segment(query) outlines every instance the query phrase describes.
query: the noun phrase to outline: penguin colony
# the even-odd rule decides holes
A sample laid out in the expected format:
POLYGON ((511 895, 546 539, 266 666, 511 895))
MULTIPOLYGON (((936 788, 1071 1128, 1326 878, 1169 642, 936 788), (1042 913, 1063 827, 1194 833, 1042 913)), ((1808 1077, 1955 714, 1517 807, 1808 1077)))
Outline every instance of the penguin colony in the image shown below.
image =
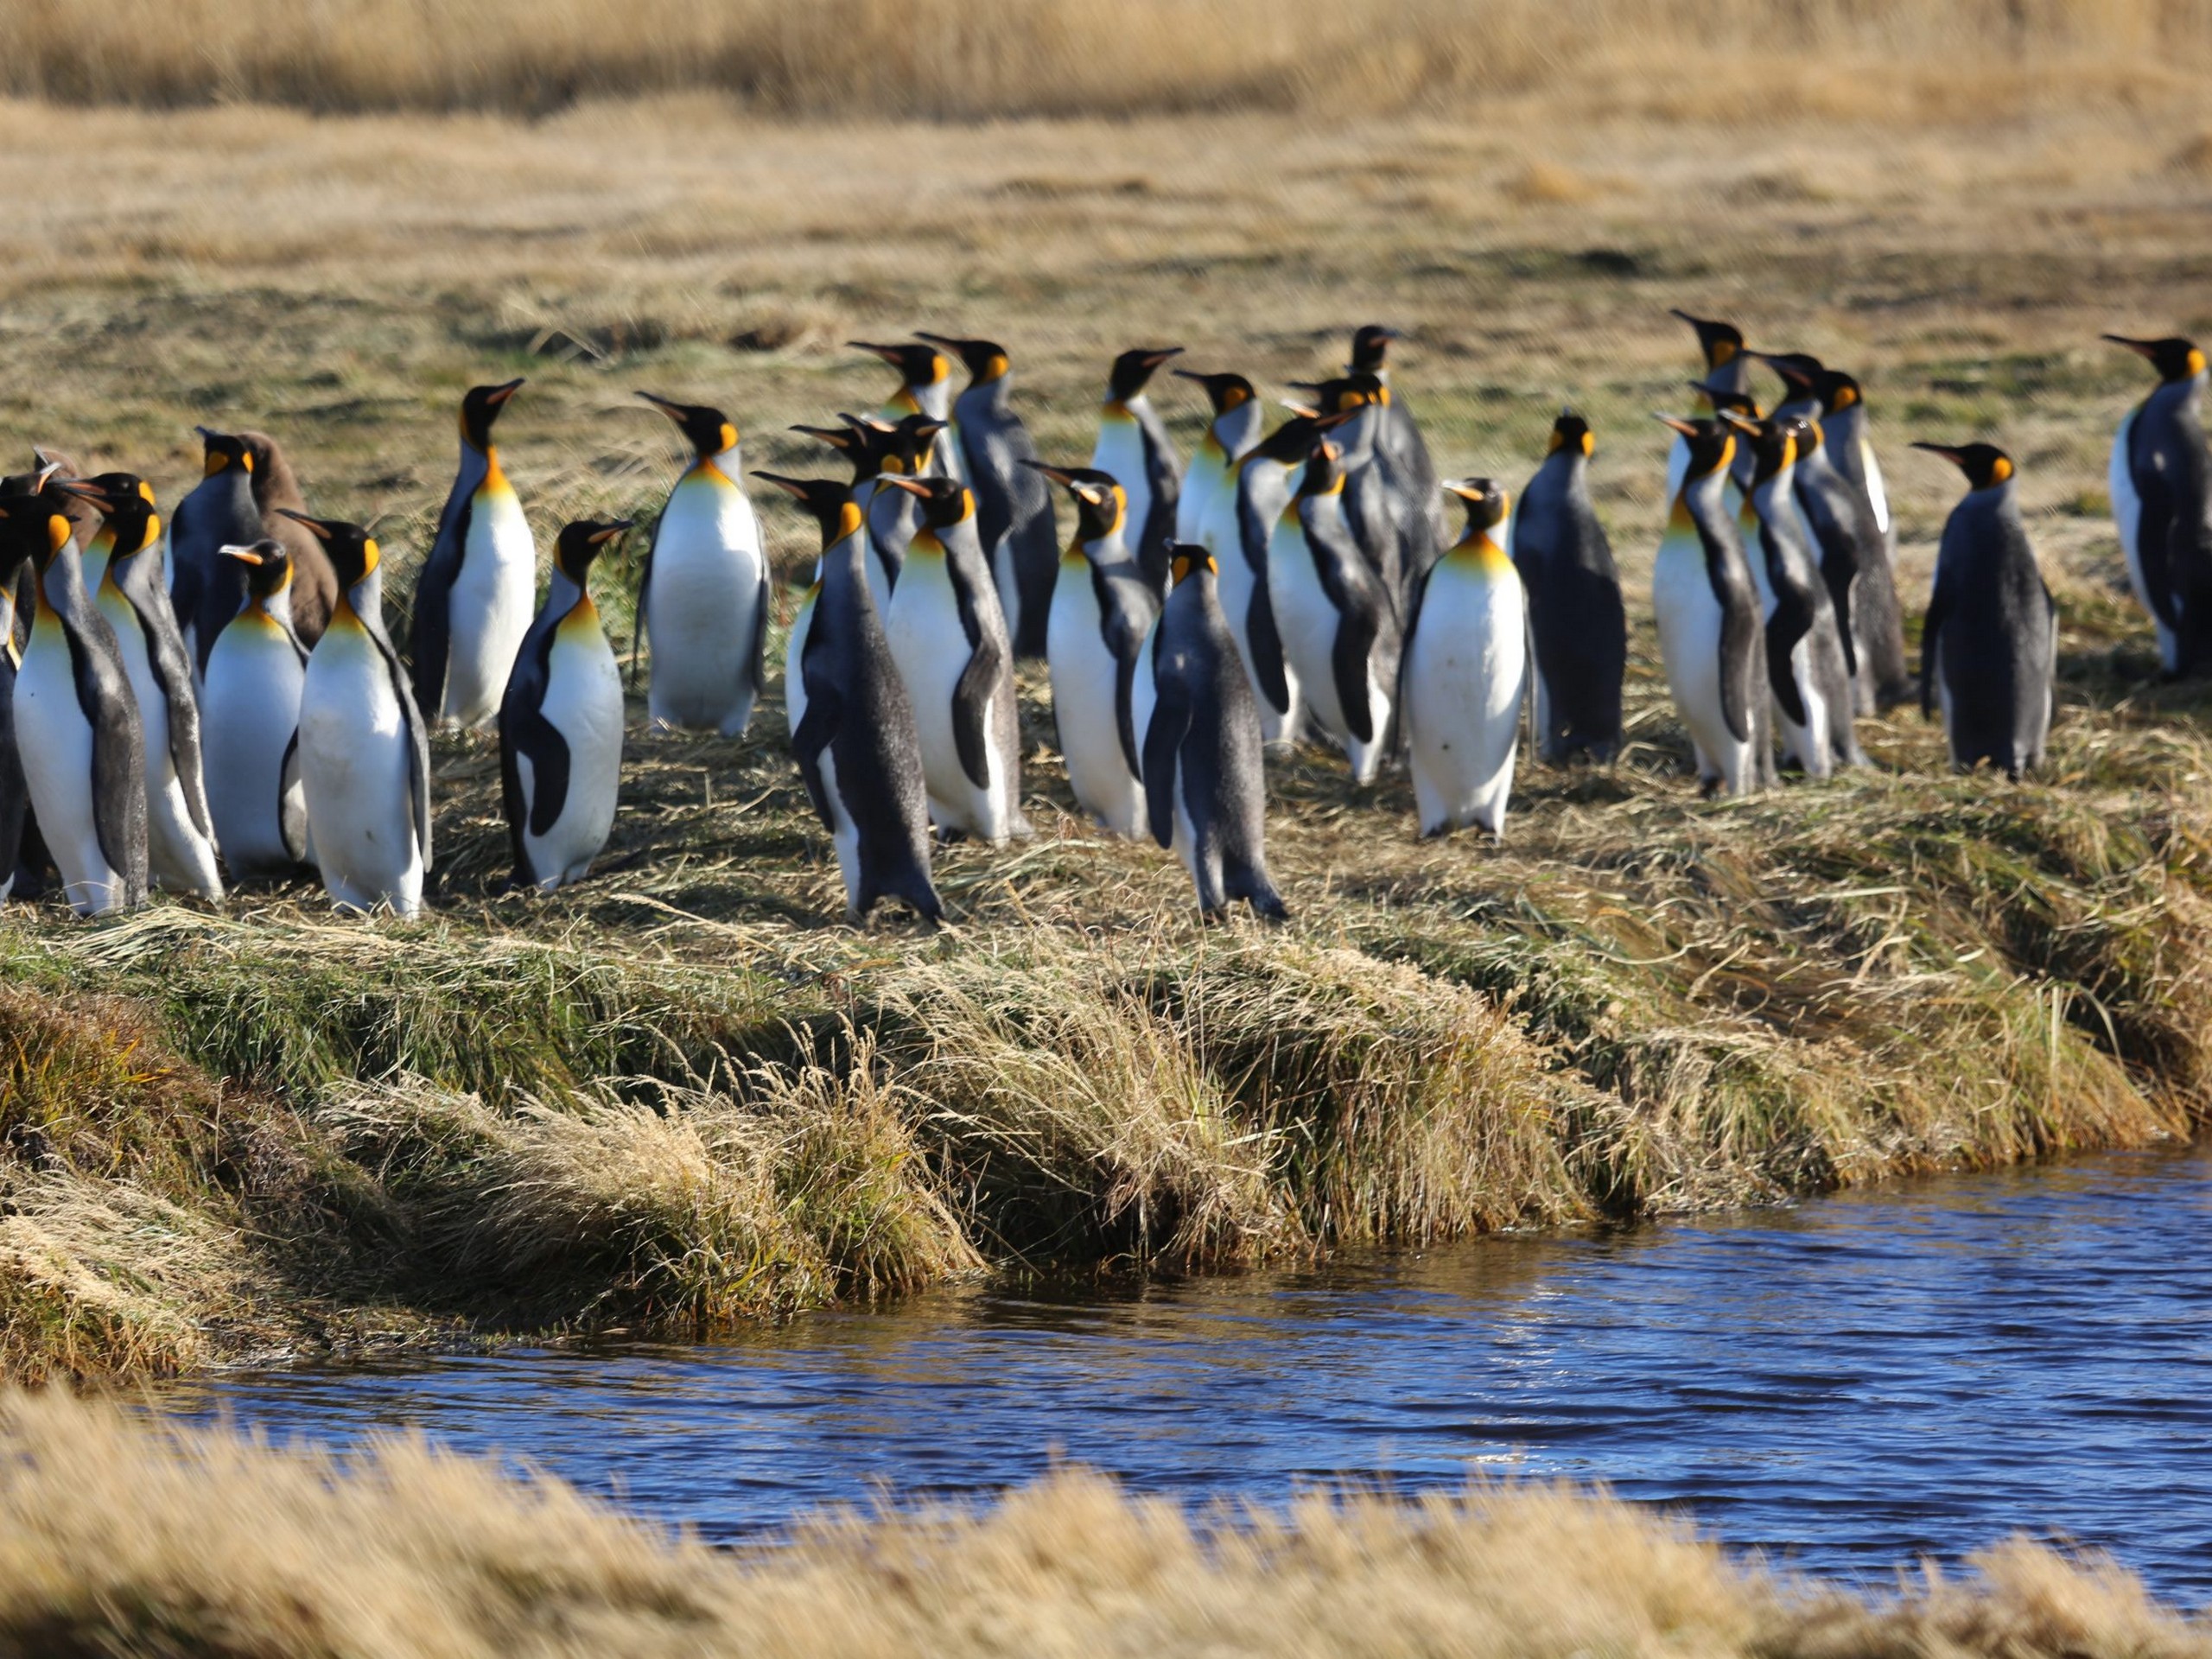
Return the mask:
MULTIPOLYGON (((1078 805, 1109 831, 1173 849, 1209 918, 1240 899, 1271 920, 1287 913, 1266 864, 1264 755, 1313 732, 1344 752, 1357 785, 1402 760, 1425 836, 1476 825, 1501 838, 1525 720, 1543 762, 1610 761, 1620 750, 1627 626, 1618 573, 1590 496, 1591 427, 1568 409, 1520 499, 1490 478, 1441 480, 1386 364, 1392 330, 1364 327, 1341 378, 1305 385, 1271 431, 1255 387, 1241 374, 1174 369, 1208 400, 1205 435, 1186 466, 1147 394, 1179 347, 1135 347, 1110 364, 1088 466, 1047 464, 1013 405, 1010 356, 995 341, 937 335, 865 346, 900 376, 880 412, 804 428, 851 466, 850 480, 755 474, 797 499, 820 530, 783 667, 791 747, 838 860, 853 920, 888 898, 939 921, 930 854, 937 840, 1025 837, 1014 660, 1044 658, 1060 752, 1078 805), (1075 527, 1063 547, 1053 504, 1063 494, 1075 527)), ((550 890, 585 877, 612 831, 625 741, 623 677, 590 594, 592 567, 632 524, 574 522, 558 532, 541 604, 535 541, 493 435, 518 381, 471 389, 461 404, 459 469, 416 588, 408 663, 385 627, 381 549, 367 527, 311 515, 286 458, 265 434, 200 429, 206 472, 165 526, 151 486, 124 471, 79 478, 60 455, 0 482, 0 895, 49 880, 86 916, 139 905, 152 885, 216 901, 231 881, 315 875, 343 910, 416 915, 432 864, 429 725, 497 728, 516 887, 550 890)), ((1913 445, 1955 464, 1967 486, 1942 535, 1916 688, 1906 664, 1891 518, 1858 381, 1806 354, 1752 353, 1732 324, 1683 314, 1704 359, 1688 414, 1657 416, 1675 434, 1652 596, 1666 677, 1707 794, 1732 796, 1865 764, 1853 721, 1917 696, 1961 770, 1986 763, 2015 779, 2042 760, 2053 714, 2056 615, 2017 504, 2015 462, 1989 443, 1913 445), (1773 407, 1757 401, 1754 363, 1780 382, 1773 407)), ((741 734, 767 683, 768 566, 732 422, 721 410, 641 392, 692 450, 652 531, 637 601, 656 724, 741 734)), ((2212 467, 2202 423, 2207 355, 2189 340, 2113 337, 2159 378, 2115 435, 2110 493, 2132 582, 2171 675, 2212 671, 2212 467)))

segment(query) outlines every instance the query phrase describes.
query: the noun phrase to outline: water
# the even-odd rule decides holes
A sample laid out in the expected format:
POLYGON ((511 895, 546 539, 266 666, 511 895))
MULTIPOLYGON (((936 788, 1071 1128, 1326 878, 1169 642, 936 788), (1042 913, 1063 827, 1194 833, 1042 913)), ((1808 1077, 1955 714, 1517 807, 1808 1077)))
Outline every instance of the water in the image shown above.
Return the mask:
POLYGON ((517 1454, 635 1509, 725 1540, 761 1536, 809 1507, 881 1493, 980 1497, 1038 1476, 1058 1457, 1110 1471, 1140 1491, 1277 1503, 1301 1487, 1347 1476, 1407 1491, 1461 1484, 1471 1467, 1608 1483, 1626 1497, 1683 1508, 1730 1543, 1845 1578, 1880 1579, 1924 1554, 1948 1560, 2017 1529, 2106 1548, 2184 1604, 2212 1599, 2212 1155, 2196 1152, 2113 1155, 2005 1175, 1915 1183, 1779 1210, 1596 1232, 1557 1233, 1122 1293, 946 1291, 880 1312, 831 1313, 721 1346, 454 1357, 391 1369, 239 1374, 175 1390, 173 1408, 341 1445, 375 1430, 416 1425, 454 1447, 517 1454))

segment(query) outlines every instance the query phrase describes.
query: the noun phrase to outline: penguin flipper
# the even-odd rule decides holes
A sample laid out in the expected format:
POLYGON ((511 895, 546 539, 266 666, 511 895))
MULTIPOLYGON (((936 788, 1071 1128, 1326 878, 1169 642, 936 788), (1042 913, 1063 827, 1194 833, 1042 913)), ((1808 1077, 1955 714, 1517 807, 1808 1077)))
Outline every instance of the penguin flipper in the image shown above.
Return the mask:
POLYGON ((1146 759, 1134 723, 1133 688, 1138 658, 1128 655, 1117 659, 1116 691, 1117 729, 1124 756, 1132 777, 1142 781, 1146 759))
POLYGON ((650 584, 659 531, 665 512, 664 506, 662 514, 656 518, 640 566, 636 598, 634 602, 630 658, 630 678, 632 684, 636 682, 640 651, 645 636, 650 584))
POLYGON ((766 633, 771 607, 771 589, 765 557, 762 562, 762 574, 758 593, 747 663, 753 693, 757 697, 764 692, 766 685, 766 633))
POLYGON ((106 649, 102 661, 73 627, 67 636, 79 705, 92 730, 92 795, 95 836, 107 865, 123 879, 124 905, 143 903, 148 889, 148 818, 143 727, 120 663, 120 647, 106 619, 93 610, 86 619, 95 641, 105 636, 106 649))
POLYGON ((296 727, 287 745, 280 766, 277 818, 281 840, 286 851, 295 863, 305 863, 308 856, 308 824, 303 795, 300 791, 299 734, 296 727))
POLYGON ((1262 692, 1277 715, 1288 715, 1292 702, 1284 657, 1263 571, 1255 585, 1247 611, 1247 641, 1251 650, 1251 665, 1262 692))
POLYGON ((1935 714, 1934 674, 1940 631, 1948 607, 1948 595, 1946 586, 1938 579, 1924 619, 1921 645, 1921 704, 1923 719, 1932 718, 1935 714))
POLYGON ((205 788, 198 703, 194 693, 191 658, 156 578, 150 582, 150 595, 125 589, 125 596, 139 618, 147 640, 149 665, 167 704, 170 760, 185 795, 188 810, 195 827, 212 839, 213 830, 205 788))
POLYGON ((1721 631, 1719 686, 1724 721, 1732 736, 1739 743, 1751 741, 1754 706, 1758 693, 1756 677, 1749 670, 1755 645, 1760 642, 1755 598, 1751 604, 1724 604, 1721 631))
MULTIPOLYGON (((1807 710, 1795 674, 1793 657, 1796 645, 1811 632, 1815 612, 1807 597, 1784 579, 1773 581, 1777 607, 1764 626, 1768 678, 1777 704, 1792 723, 1802 728, 1808 724, 1807 710)), ((1770 561, 1770 573, 1780 562, 1770 561)))
POLYGON ((418 576, 411 607, 410 647, 416 690, 434 717, 442 709, 450 645, 450 594, 458 572, 473 513, 473 492, 466 493, 458 482, 435 540, 418 576))
MULTIPOLYGON (((1010 665, 1005 643, 983 627, 976 594, 964 582, 955 582, 956 607, 970 650, 969 661, 957 681, 952 696, 952 724, 957 754, 965 775, 978 790, 989 789, 988 740, 992 700, 1010 665)), ((992 580, 988 566, 981 574, 981 581, 988 585, 992 580)))
POLYGON ((366 629, 385 660, 410 737, 410 784, 413 802, 415 827, 424 872, 432 866, 432 837, 429 753, 426 723, 410 678, 389 637, 379 624, 366 629))
POLYGON ((1159 696, 1144 738, 1142 777, 1145 783, 1148 826, 1156 842, 1164 849, 1173 846, 1174 804, 1179 782, 1177 770, 1184 740, 1192 722, 1192 708, 1181 687, 1172 679, 1160 685, 1159 696))
POLYGON ((1381 632, 1380 584, 1369 578, 1364 556, 1351 539, 1309 521, 1306 531, 1317 575, 1331 606, 1338 613, 1339 620, 1332 651, 1332 673, 1349 734, 1361 742, 1375 741, 1372 700, 1368 683, 1370 655, 1381 632))
POLYGON ((791 736, 791 746, 810 800, 823 826, 834 832, 836 826, 820 767, 820 758, 836 737, 843 718, 842 696, 834 686, 825 683, 820 686, 809 684, 806 710, 791 736))

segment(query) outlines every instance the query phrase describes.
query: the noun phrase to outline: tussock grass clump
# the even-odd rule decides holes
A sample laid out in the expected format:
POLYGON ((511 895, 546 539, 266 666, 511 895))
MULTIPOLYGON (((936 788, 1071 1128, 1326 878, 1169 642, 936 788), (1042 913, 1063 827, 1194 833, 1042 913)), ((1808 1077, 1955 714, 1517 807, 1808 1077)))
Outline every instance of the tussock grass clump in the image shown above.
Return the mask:
POLYGON ((785 1547, 734 1557, 628 1519, 548 1477, 512 1478, 493 1463, 433 1452, 419 1440, 385 1440, 353 1461, 247 1441, 226 1430, 168 1427, 109 1404, 0 1395, 0 1650, 59 1654, 156 1651, 231 1659, 283 1653, 292 1659, 746 1654, 779 1659, 927 1653, 957 1659, 1207 1655, 1332 1659, 1446 1651, 1476 1659, 1563 1659, 1579 1654, 1693 1654, 1727 1659, 1874 1659, 1930 1652, 1993 1659, 2183 1659, 2212 1652, 2204 1626, 2160 1606, 2118 1567, 2014 1539, 1972 1557, 1970 1578, 1926 1573, 1887 1598, 1778 1578, 1663 1516, 1562 1487, 1483 1485, 1409 1503, 1372 1496, 1308 1496, 1283 1515, 1190 1516, 1169 1502, 1128 1498, 1099 1476, 1065 1471, 983 1511, 830 1515, 800 1527, 785 1547))

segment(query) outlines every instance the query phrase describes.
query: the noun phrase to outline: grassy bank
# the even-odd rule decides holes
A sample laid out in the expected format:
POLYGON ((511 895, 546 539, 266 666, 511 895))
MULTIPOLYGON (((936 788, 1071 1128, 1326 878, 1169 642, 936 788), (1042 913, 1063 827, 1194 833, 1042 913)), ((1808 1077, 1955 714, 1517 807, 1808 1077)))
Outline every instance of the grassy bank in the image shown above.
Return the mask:
POLYGON ((0 1395, 0 1652, 53 1654, 157 1651, 202 1659, 330 1656, 834 1655, 1457 1655, 1535 1659, 1589 1654, 1867 1659, 1923 1653, 2026 1659, 2180 1659, 2212 1651, 2204 1627, 2160 1607, 2121 1569, 2015 1540, 1974 1556, 1971 1577, 1907 1579, 1892 1597, 1781 1578, 1643 1510, 1559 1489, 1491 1486, 1407 1505, 1370 1497, 1302 1499, 1286 1516, 1192 1516, 1078 1472, 1060 1474, 982 1513, 831 1518, 803 1527, 787 1548, 733 1558, 624 1519, 546 1477, 518 1482, 489 1465, 393 1441, 351 1466, 207 1432, 162 1429, 109 1408, 0 1395))

